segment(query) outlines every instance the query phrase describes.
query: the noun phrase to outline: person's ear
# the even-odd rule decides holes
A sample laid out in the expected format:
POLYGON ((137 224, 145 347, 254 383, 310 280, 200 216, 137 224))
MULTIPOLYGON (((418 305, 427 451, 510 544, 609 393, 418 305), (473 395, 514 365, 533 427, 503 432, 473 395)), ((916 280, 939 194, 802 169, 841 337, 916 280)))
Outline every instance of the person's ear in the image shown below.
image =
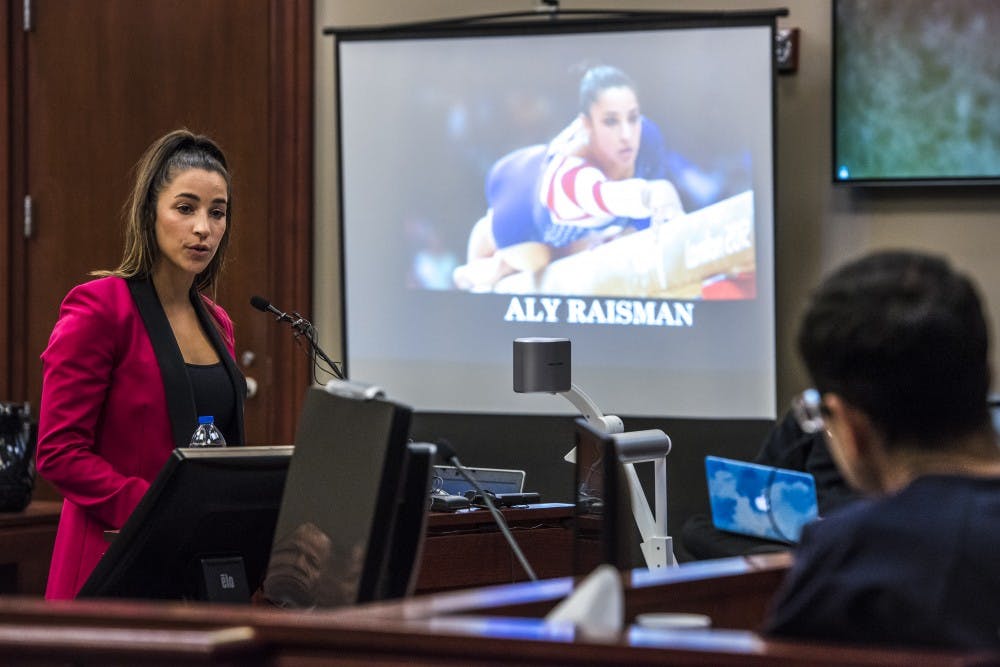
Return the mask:
POLYGON ((829 393, 824 396, 824 408, 830 414, 825 420, 830 424, 835 424, 847 447, 851 449, 854 454, 861 456, 867 456, 871 454, 870 447, 879 440, 878 432, 874 427, 867 414, 843 399, 839 394, 829 393))
POLYGON ((831 453, 845 478, 853 486, 863 491, 876 491, 880 488, 879 471, 882 457, 881 438, 867 414, 849 403, 836 393, 828 393, 823 396, 824 417, 829 433, 831 453))

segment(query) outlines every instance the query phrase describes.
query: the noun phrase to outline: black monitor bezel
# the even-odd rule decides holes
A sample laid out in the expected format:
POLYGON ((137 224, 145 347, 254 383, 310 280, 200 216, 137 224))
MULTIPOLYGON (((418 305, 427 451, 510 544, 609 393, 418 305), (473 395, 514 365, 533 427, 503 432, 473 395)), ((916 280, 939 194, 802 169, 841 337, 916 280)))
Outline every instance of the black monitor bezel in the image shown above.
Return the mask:
POLYGON ((624 572, 640 565, 638 547, 640 541, 633 517, 626 479, 618 445, 613 436, 599 430, 579 417, 575 421, 574 440, 576 448, 573 496, 575 508, 573 560, 573 573, 580 576, 588 575, 598 564, 609 564, 624 572), (595 513, 588 500, 581 497, 580 490, 584 475, 583 468, 587 459, 582 449, 589 445, 600 451, 600 467, 595 470, 602 486, 601 511, 595 513), (597 529, 587 526, 587 517, 599 516, 597 529))

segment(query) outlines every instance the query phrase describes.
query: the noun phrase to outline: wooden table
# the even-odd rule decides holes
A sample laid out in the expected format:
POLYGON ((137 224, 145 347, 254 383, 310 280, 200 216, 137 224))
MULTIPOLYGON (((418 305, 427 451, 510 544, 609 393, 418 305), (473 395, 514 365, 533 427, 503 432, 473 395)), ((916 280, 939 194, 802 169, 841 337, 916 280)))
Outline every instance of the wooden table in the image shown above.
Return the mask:
MULTIPOLYGON (((527 578, 487 510, 465 510, 453 513, 432 513, 428 518, 428 527, 417 585, 418 593, 517 582, 527 578)), ((24 512, 0 513, 0 594, 43 595, 62 501, 33 501, 24 512)), ((542 579, 572 574, 572 506, 564 504, 543 504, 525 508, 510 508, 502 510, 512 532, 529 562, 542 579)))
POLYGON ((61 508, 61 501, 33 501, 23 512, 0 512, 0 594, 43 595, 46 584, 50 560, 61 508))
MULTIPOLYGON (((421 593, 517 582, 528 578, 487 509, 474 509, 448 513, 430 513, 417 584, 417 592, 421 593)), ((506 508, 501 511, 514 537, 528 562, 540 579, 572 575, 573 521, 574 507, 567 504, 540 504, 521 508, 506 508)))

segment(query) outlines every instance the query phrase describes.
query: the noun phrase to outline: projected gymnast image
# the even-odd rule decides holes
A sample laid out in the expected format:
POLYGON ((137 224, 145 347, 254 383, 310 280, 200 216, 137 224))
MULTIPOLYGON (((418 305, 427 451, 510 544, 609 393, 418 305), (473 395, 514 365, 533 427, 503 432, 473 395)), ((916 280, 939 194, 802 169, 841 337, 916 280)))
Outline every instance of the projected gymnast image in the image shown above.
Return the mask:
POLYGON ((466 262, 452 271, 455 287, 475 292, 534 293, 670 298, 750 298, 754 296, 753 203, 750 191, 687 216, 676 185, 668 179, 668 155, 659 125, 641 113, 638 86, 623 70, 603 64, 587 70, 579 82, 579 114, 551 142, 515 149, 495 162, 486 177, 487 210, 469 232, 466 262))

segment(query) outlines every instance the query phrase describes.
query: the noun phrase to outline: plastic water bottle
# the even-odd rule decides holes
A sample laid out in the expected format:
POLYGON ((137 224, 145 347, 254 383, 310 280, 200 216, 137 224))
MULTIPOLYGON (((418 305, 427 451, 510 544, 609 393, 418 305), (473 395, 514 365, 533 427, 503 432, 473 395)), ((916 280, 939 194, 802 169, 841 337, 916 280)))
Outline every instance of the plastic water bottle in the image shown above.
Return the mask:
POLYGON ((224 436, 215 425, 213 416, 199 416, 199 425, 192 435, 189 446, 201 448, 206 447, 223 447, 227 445, 224 436))

